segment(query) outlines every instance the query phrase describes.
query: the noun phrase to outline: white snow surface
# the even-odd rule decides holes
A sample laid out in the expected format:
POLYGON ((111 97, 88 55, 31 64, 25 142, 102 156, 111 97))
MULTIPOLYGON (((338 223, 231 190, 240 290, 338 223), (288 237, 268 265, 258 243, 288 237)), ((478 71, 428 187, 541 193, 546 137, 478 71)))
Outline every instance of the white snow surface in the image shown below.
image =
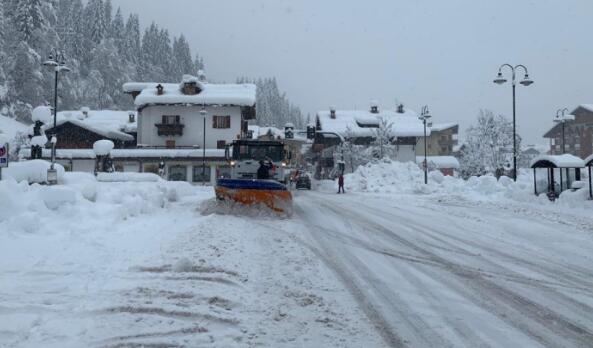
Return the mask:
MULTIPOLYGON (((110 151, 110 157, 115 158, 198 158, 202 158, 204 152, 200 149, 162 149, 139 148, 135 149, 114 149, 110 151)), ((93 149, 56 149, 56 158, 63 159, 93 159, 97 157, 93 149)), ((225 155, 225 149, 206 149, 205 154, 207 158, 219 158, 224 161, 225 155)), ((51 155, 51 149, 42 149, 43 157, 48 159, 51 155)), ((25 148, 21 153, 28 151, 25 148)))
POLYGON ((115 172, 111 173, 97 173, 97 180, 101 182, 157 182, 161 180, 161 177, 153 173, 146 173, 124 172, 115 172))
POLYGON ((4 115, 0 115, 0 134, 8 139, 4 141, 9 141, 13 139, 19 131, 20 132, 25 134, 29 134, 29 126, 26 125, 16 120, 4 115))
POLYGON ((593 154, 584 159, 585 166, 586 165, 591 166, 593 166, 593 154))
MULTIPOLYGON (((453 156, 427 156, 426 159, 430 169, 432 165, 433 166, 439 169, 443 169, 447 168, 458 169, 460 165, 458 159, 453 156)), ((416 164, 422 164, 426 158, 424 156, 416 156, 416 164)))
POLYGON ((430 127, 431 131, 441 131, 458 126, 458 123, 432 123, 434 124, 430 127))
POLYGON ((587 347, 593 342, 593 274, 591 270, 593 242, 593 202, 585 200, 586 191, 566 192, 554 203, 531 194, 530 174, 524 173, 516 184, 509 178, 480 177, 465 181, 431 172, 430 184, 424 186, 422 172, 415 163, 373 162, 346 176, 346 194, 336 195, 332 182, 322 182, 320 191, 294 191, 295 216, 282 220, 263 210, 238 208, 214 203, 212 189, 175 182, 98 182, 92 174, 66 173, 61 186, 47 187, 5 180, 0 185, 0 346, 15 347, 389 347, 587 347))
POLYGON ((43 123, 49 123, 52 119, 52 108, 48 106, 36 106, 32 111, 32 121, 34 122, 39 121, 43 123))
MULTIPOLYGON (((174 104, 205 105, 222 105, 245 106, 254 106, 256 99, 256 86, 253 84, 222 84, 200 83, 201 92, 194 95, 184 95, 179 84, 166 83, 162 83, 164 93, 158 96, 156 87, 159 83, 145 83, 144 88, 135 100, 135 106, 140 107, 147 105, 174 104)), ((142 86, 142 84, 135 83, 130 85, 124 85, 124 89, 131 90, 142 86)))
MULTIPOLYGON (((336 118, 332 120, 330 111, 318 111, 317 116, 321 124, 322 131, 333 132, 345 137, 349 134, 359 137, 372 137, 376 128, 378 127, 381 119, 385 119, 392 124, 391 135, 397 137, 415 137, 424 135, 424 130, 423 123, 418 119, 417 114, 413 111, 406 109, 404 113, 397 113, 396 111, 379 109, 379 113, 371 113, 370 110, 336 110, 336 118), (362 125, 367 127, 360 127, 362 125)), ((427 128, 427 135, 430 135, 430 128, 427 128)))
MULTIPOLYGON (((494 176, 471 177, 467 180, 443 175, 438 171, 429 171, 428 185, 424 184, 423 170, 416 164, 409 162, 404 163, 385 159, 371 162, 356 169, 354 173, 345 175, 345 189, 349 191, 380 194, 403 194, 426 195, 448 200, 452 197, 465 200, 482 201, 498 201, 521 202, 531 204, 565 206, 570 208, 593 209, 593 201, 587 201, 588 187, 576 193, 565 191, 555 203, 549 202, 545 195, 535 196, 533 188, 533 170, 520 171, 517 182, 504 176, 497 180, 494 176)), ((320 184, 322 192, 337 192, 337 181, 325 181, 320 184)))
POLYGON ((105 156, 109 154, 114 148, 114 144, 113 141, 104 139, 103 140, 99 140, 94 143, 93 145, 93 149, 94 153, 98 156, 105 156))
MULTIPOLYGON (((10 162, 8 167, 2 169, 2 180, 14 180, 18 182, 23 181, 29 183, 47 183, 47 171, 51 166, 50 162, 43 160, 36 159, 34 160, 14 162, 10 162)), ((65 171, 62 165, 56 163, 54 166, 57 172, 58 178, 58 182, 61 182, 65 171)))
POLYGON ((213 189, 166 181, 113 183, 97 182, 93 176, 80 173, 66 173, 63 186, 46 187, 0 180, 0 347, 84 347, 303 347, 386 346, 340 281, 301 240, 301 224, 288 220, 278 220, 266 212, 256 217, 205 213, 213 203, 213 189))
POLYGON ((30 145, 32 146, 36 146, 45 147, 45 145, 48 141, 48 139, 46 135, 40 135, 38 136, 34 136, 31 138, 30 145))
MULTIPOLYGON (((136 132, 137 128, 137 121, 136 112, 134 112, 134 121, 130 122, 129 117, 130 111, 104 110, 87 110, 87 116, 84 117, 83 110, 78 110, 74 111, 64 111, 58 112, 56 125, 61 125, 68 122, 111 139, 126 141, 131 141, 135 138, 126 132, 136 132)), ((53 121, 45 124, 45 129, 53 127, 53 121)))

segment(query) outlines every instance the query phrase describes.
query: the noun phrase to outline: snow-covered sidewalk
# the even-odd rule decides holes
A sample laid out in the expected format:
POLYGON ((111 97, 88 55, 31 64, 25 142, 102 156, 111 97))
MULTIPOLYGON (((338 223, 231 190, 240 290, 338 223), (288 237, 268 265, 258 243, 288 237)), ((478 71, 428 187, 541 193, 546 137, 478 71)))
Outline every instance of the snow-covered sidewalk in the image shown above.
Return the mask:
POLYGON ((203 214, 204 204, 213 197, 212 189, 162 182, 98 183, 84 177, 71 179, 66 186, 52 188, 0 181, 0 208, 8 212, 0 217, 0 346, 15 347, 178 347, 319 346, 330 347, 371 345, 382 346, 381 338, 331 271, 296 237, 298 226, 294 221, 257 217, 203 214))

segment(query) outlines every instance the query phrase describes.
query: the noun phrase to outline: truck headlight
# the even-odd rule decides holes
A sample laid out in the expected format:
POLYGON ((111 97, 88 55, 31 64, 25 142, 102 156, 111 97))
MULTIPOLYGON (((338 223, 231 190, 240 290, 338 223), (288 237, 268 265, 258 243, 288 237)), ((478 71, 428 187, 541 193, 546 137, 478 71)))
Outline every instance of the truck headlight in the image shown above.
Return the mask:
POLYGON ((231 166, 235 166, 236 162, 235 164, 235 161, 231 161, 230 164, 231 166))

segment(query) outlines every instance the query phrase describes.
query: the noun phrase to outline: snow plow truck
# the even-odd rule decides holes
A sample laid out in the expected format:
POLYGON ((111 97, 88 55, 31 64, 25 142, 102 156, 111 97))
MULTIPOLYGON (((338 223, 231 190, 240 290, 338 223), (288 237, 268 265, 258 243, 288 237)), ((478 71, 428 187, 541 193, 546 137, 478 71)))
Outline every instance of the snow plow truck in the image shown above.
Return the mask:
POLYGON ((226 157, 231 169, 230 178, 217 178, 215 189, 217 201, 227 201, 239 203, 245 205, 264 205, 276 212, 290 215, 292 211, 292 196, 286 185, 287 177, 287 160, 289 155, 284 149, 284 145, 278 141, 244 140, 235 141, 226 148, 226 157))

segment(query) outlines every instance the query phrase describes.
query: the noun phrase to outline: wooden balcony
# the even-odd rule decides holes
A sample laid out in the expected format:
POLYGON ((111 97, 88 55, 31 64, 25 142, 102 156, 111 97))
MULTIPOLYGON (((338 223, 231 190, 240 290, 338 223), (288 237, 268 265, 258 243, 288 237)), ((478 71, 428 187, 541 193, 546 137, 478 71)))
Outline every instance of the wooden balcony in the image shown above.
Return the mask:
POLYGON ((157 128, 157 134, 160 136, 179 136, 183 135, 183 131, 184 125, 182 124, 166 124, 160 123, 155 125, 157 128))

